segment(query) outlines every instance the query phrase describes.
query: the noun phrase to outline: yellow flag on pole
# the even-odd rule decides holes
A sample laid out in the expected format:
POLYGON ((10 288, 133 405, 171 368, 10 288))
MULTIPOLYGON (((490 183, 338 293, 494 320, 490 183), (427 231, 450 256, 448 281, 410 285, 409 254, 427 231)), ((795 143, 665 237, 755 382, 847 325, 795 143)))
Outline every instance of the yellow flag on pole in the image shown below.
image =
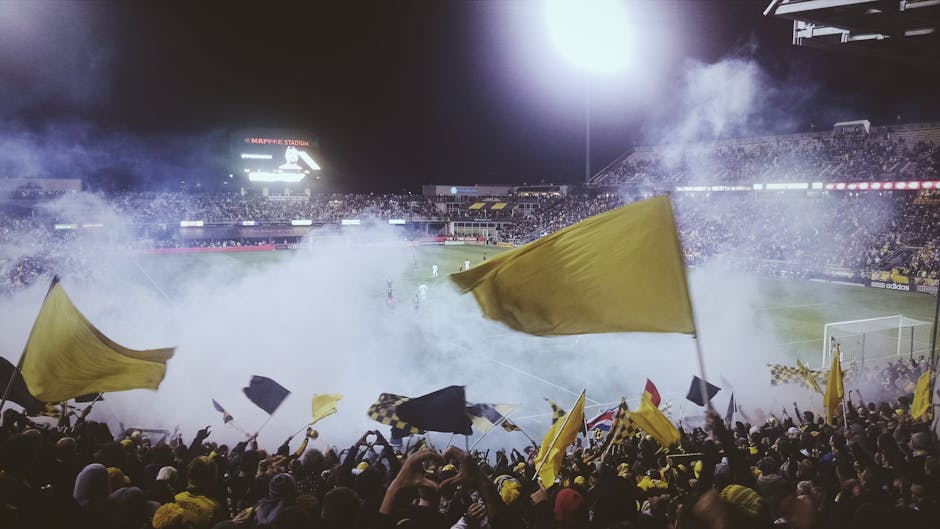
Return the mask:
POLYGON ((313 425, 324 418, 337 412, 336 404, 343 398, 343 394, 324 394, 320 395, 315 395, 312 400, 312 421, 308 424, 313 425))
POLYGON ((651 400, 648 393, 644 393, 639 408, 631 413, 630 418, 635 425, 651 436, 662 446, 668 448, 673 446, 679 443, 681 436, 677 428, 651 400))
POLYGON ((911 415, 913 419, 918 420, 925 416, 930 408, 931 404, 930 388, 931 370, 928 370, 919 377, 914 394, 914 398, 911 407, 911 415))
POLYGON ((840 349, 837 344, 832 362, 823 402, 829 418, 835 415, 844 396, 843 378, 842 373, 840 355, 841 357, 840 349))
POLYGON ((503 322, 511 328, 534 335, 561 335, 620 332, 662 332, 695 333, 681 248, 669 197, 660 196, 632 204, 589 218, 518 248, 500 254, 464 272, 449 276, 463 292, 472 292, 486 317, 503 322))
POLYGON ((56 277, 52 283, 33 326, 21 362, 22 375, 32 395, 45 402, 59 402, 83 395, 140 388, 157 389, 165 374, 166 362, 173 356, 174 348, 143 350, 128 349, 112 341, 91 324, 72 303, 56 277))
POLYGON ((813 389, 818 393, 823 394, 822 390, 819 386, 817 381, 815 377, 815 373, 811 370, 803 363, 798 359, 797 360, 798 369, 800 374, 803 378, 807 386, 813 389))
POLYGON ((577 401, 563 418, 554 423, 545 435, 535 461, 538 477, 544 487, 549 488, 554 482, 556 476, 562 465, 567 447, 573 443, 584 424, 584 409, 585 393, 583 390, 577 401))

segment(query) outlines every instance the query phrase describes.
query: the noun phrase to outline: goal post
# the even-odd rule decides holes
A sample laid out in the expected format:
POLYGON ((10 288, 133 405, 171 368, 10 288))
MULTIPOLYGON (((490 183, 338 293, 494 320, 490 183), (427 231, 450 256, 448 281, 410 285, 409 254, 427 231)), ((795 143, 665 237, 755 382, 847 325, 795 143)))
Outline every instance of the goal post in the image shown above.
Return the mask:
POLYGON ((834 345, 839 343, 843 364, 853 363, 863 367, 865 363, 917 357, 930 354, 932 322, 918 320, 902 315, 828 323, 824 325, 824 337, 821 369, 828 369, 831 362, 834 345))

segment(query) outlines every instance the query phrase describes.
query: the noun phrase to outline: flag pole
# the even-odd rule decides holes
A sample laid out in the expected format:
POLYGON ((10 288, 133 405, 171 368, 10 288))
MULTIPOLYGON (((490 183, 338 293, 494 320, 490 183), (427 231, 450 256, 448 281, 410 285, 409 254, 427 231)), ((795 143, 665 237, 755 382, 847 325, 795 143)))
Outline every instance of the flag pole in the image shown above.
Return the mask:
POLYGON ((20 367, 22 363, 23 359, 23 355, 25 355, 25 346, 24 350, 19 361, 17 365, 15 365, 7 384, 3 392, 2 399, 0 402, 0 413, 3 409, 7 400, 10 389, 14 383, 16 378, 16 375, 20 373, 20 367))
POLYGON ((524 435, 533 445, 537 445, 536 441, 516 423, 515 422, 515 426, 519 429, 517 430, 524 435))
POLYGON ((246 438, 250 438, 251 436, 248 432, 238 425, 234 419, 233 419, 227 423, 226 424, 232 427, 238 431, 239 432, 246 436, 246 438))
MULTIPOLYGON (((21 353, 18 363, 15 366, 13 372, 0 400, 0 412, 2 412, 5 406, 8 397, 9 391, 15 379, 16 374, 21 373, 22 366, 25 359, 25 355, 35 329, 35 319, 32 327, 31 327, 29 335, 21 353)), ((49 294, 55 285, 59 283, 59 278, 56 274, 53 278, 40 306, 40 311, 48 298, 49 294)), ((25 386, 25 377, 23 380, 25 386)))
MULTIPOLYGON (((571 412, 574 411, 572 407, 565 416, 565 419, 552 440, 548 447, 545 451, 545 455, 540 462, 535 471, 533 478, 537 481, 539 478, 539 472, 544 465, 562 432, 563 432, 571 416, 571 412)), ((545 486, 549 488, 550 484, 543 484, 545 486)), ((583 395, 587 390, 582 390, 583 395)), ((580 394, 579 399, 580 401, 580 394)))
POLYGON ((273 416, 273 414, 269 414, 269 416, 259 427, 254 434, 255 438, 257 436, 261 430, 262 429, 266 426, 273 416))
POLYGON ((479 442, 491 431, 505 422, 514 410, 513 410, 508 413, 501 416, 499 420, 489 429, 482 433, 482 434, 473 444, 468 447, 467 452, 469 453, 472 449, 476 447, 479 442))
POLYGON ((671 194, 667 192, 666 196, 668 200, 674 228, 673 232, 675 237, 675 242, 678 248, 685 278, 687 296, 689 301, 689 306, 693 329, 693 335, 700 376, 703 382, 700 387, 703 402, 706 402, 706 410, 715 411, 707 394, 707 379, 703 354, 699 334, 699 327, 697 321, 696 313, 689 286, 689 279, 688 266, 685 259, 682 243, 678 233, 678 228, 675 224, 675 213, 672 206, 671 194))
POLYGON ((311 424, 306 424, 297 431, 290 436, 292 438, 298 435, 306 429, 313 425, 311 424))

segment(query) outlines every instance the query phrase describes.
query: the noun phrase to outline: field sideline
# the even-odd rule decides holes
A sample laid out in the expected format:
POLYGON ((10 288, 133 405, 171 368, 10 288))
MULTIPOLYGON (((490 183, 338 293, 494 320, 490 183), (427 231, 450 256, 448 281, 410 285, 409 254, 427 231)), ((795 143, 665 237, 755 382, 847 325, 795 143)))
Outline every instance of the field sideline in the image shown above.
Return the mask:
MULTIPOLYGON (((792 279, 762 278, 757 283, 761 302, 757 308, 771 322, 778 335, 788 337, 779 344, 792 356, 810 360, 815 365, 821 354, 824 323, 903 314, 924 321, 932 321, 935 298, 925 294, 901 292, 792 279)), ((482 262, 484 252, 489 258, 505 250, 490 246, 421 246, 401 249, 410 253, 414 264, 396 283, 395 290, 400 298, 402 292, 414 292, 419 284, 429 282, 432 264, 438 264, 441 279, 457 271, 468 258, 472 267, 482 262)), ((291 252, 275 252, 271 251, 216 254, 146 255, 139 262, 162 288, 172 290, 173 277, 162 275, 161 271, 181 265, 188 267, 210 266, 223 260, 253 269, 261 270, 267 265, 289 256, 291 252), (168 261, 173 261, 174 267, 161 266, 168 261)))

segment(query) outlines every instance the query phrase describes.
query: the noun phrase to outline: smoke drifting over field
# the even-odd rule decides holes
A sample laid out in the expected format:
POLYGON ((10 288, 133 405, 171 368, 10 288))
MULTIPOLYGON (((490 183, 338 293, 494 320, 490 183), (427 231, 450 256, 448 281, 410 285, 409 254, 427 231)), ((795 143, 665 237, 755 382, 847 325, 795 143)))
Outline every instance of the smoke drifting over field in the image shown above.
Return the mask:
MULTIPOLYGON (((655 381, 675 412, 680 409, 690 377, 698 371, 691 337, 647 334, 541 338, 524 335, 482 318, 472 296, 460 296, 444 276, 432 282, 426 270, 431 300, 416 312, 410 303, 416 285, 403 285, 399 278, 415 265, 412 248, 376 243, 394 236, 380 231, 349 236, 293 253, 284 259, 254 268, 223 255, 200 259, 134 254, 125 250, 126 236, 118 229, 110 237, 92 236, 61 244, 59 254, 85 260, 92 273, 80 276, 65 274, 62 283, 77 305, 102 331, 123 345, 139 348, 173 345, 178 347, 159 392, 139 390, 107 395, 91 418, 132 426, 180 428, 188 435, 211 423, 218 439, 236 440, 238 433, 223 426, 209 399, 219 400, 244 428, 254 430, 266 417, 240 394, 252 374, 272 377, 294 392, 262 433, 264 444, 278 443, 308 420, 312 393, 344 392, 339 414, 318 426, 325 439, 338 445, 354 439, 363 430, 378 427, 364 413, 381 391, 415 396, 452 384, 467 385, 468 400, 521 403, 518 418, 545 413, 544 396, 569 406, 575 396, 549 382, 576 392, 587 387, 589 399, 603 403, 640 396, 646 376, 655 381), (399 305, 391 312, 384 304, 385 280, 394 279, 399 305)), ((755 317, 756 287, 747 281, 724 282, 722 269, 706 268, 692 272, 692 285, 711 379, 723 377, 735 385, 737 399, 752 406, 761 401, 767 385, 762 355, 773 333, 755 317)), ((0 343, 2 354, 15 363, 45 291, 44 283, 0 300, 3 315, 0 343)), ((108 211, 108 206, 94 197, 82 196, 57 201, 48 208, 65 217, 108 211)), ((547 428, 547 416, 519 422, 534 436, 547 428)), ((498 445, 522 441, 496 432, 490 441, 498 445)), ((104 213, 112 226, 121 224, 116 212, 104 213)), ((720 408, 730 394, 729 390, 715 399, 720 408)))

